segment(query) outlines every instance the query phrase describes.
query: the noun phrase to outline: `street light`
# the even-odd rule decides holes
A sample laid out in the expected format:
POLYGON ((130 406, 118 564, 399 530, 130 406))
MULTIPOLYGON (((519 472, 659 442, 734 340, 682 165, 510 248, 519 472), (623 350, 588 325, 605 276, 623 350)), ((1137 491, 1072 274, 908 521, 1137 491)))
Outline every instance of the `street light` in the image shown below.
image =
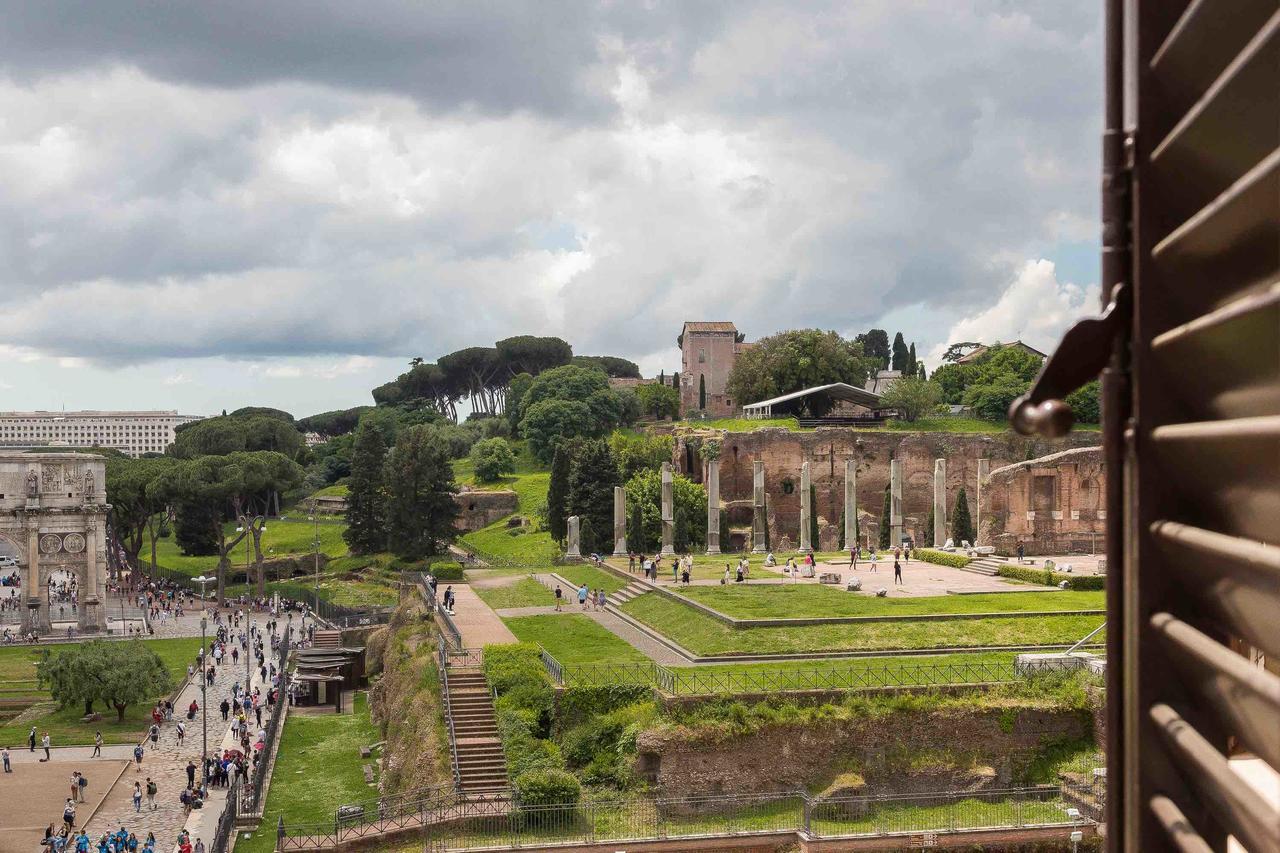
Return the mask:
POLYGON ((207 646, 206 640, 207 616, 202 615, 201 621, 202 653, 201 659, 202 663, 200 676, 202 700, 201 704, 202 718, 202 754, 201 775, 202 783, 207 786, 208 781, 207 748, 207 677, 203 662, 208 659, 205 653, 207 646))
POLYGON ((201 584, 201 592, 202 612, 206 610, 206 586, 207 584, 216 580, 216 578, 213 578, 202 575, 192 579, 192 581, 201 584))

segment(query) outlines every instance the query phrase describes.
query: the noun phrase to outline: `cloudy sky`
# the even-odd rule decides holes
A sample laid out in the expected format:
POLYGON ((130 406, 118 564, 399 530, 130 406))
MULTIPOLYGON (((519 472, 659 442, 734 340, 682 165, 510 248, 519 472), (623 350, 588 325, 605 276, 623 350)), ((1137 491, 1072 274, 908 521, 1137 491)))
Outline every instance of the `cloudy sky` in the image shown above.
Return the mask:
POLYGON ((684 319, 731 319, 752 338, 790 327, 901 330, 929 354, 953 340, 1023 339, 1047 349, 1069 321, 1096 308, 1098 138, 1101 126, 1100 4, 1053 0, 790 2, 651 0, 420 3, 383 0, 100 3, 0 1, 0 408, 149 407, 205 414, 249 404, 282 406, 300 414, 370 402, 368 389, 395 376, 408 361, 520 333, 560 334, 580 353, 627 355, 649 372, 679 368, 675 338, 684 319))

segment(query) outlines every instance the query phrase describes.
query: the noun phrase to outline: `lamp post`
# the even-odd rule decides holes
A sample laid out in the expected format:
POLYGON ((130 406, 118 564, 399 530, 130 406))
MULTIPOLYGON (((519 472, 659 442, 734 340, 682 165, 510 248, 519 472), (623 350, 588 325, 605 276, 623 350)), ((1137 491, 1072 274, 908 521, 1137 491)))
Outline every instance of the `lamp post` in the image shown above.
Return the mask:
POLYGON ((206 653, 207 647, 206 637, 207 623, 207 616, 201 616, 202 664, 200 676, 202 700, 201 704, 202 718, 202 754, 201 775, 202 783, 207 785, 208 781, 207 774, 207 677, 204 663, 208 657, 206 653))
POLYGON ((207 611, 206 602, 206 585, 217 579, 202 575, 192 579, 194 583, 199 583, 201 586, 201 592, 202 612, 207 611))

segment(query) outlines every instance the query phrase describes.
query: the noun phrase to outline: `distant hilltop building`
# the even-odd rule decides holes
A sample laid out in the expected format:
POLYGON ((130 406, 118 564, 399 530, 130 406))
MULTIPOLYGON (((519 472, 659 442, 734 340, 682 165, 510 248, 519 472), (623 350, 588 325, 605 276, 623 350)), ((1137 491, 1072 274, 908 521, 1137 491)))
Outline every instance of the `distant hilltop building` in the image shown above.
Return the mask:
POLYGON ((1046 354, 1026 344, 1020 340, 1009 343, 997 343, 990 345, 980 345, 956 360, 956 363, 962 364, 974 362, 990 352, 1008 347, 1014 347, 1042 359, 1047 358, 1046 354))
POLYGON ((875 372, 875 374, 866 381, 864 389, 878 395, 883 395, 896 381, 902 377, 902 372, 898 370, 884 369, 875 372))
POLYGON ((199 420, 202 416, 182 415, 175 411, 88 411, 65 412, 32 411, 28 412, 0 412, 0 447, 20 448, 39 447, 97 447, 115 449, 133 457, 139 457, 146 453, 163 453, 175 439, 175 430, 179 425, 199 420))
POLYGON ((682 355, 682 365, 679 378, 682 413, 704 410, 711 416, 731 416, 741 409, 743 401, 735 401, 728 396, 727 383, 738 354, 754 345, 745 341, 732 321, 686 321, 678 340, 682 355))

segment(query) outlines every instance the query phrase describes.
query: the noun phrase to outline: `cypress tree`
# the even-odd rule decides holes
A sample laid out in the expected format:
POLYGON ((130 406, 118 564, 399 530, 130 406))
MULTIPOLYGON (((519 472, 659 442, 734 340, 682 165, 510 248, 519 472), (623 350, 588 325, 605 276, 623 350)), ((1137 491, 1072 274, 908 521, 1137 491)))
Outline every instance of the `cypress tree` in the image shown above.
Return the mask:
POLYGON ((889 487, 885 487, 882 513, 879 524, 879 535, 878 540, 879 548, 884 549, 890 547, 891 533, 891 497, 889 487))
POLYGON ((548 530, 555 542, 563 542, 567 536, 569 478, 572 461, 570 449, 565 442, 561 441, 555 446, 551 469, 547 497, 548 530))
POLYGON ((902 333, 898 331, 893 339, 892 348, 891 369, 898 371, 905 371, 907 367, 907 361, 909 356, 909 352, 902 333))
POLYGON ((706 391, 705 374, 701 374, 699 378, 699 387, 698 406, 700 410, 706 410, 706 391))
POLYGON ((967 501, 967 496, 964 488, 961 488, 957 496, 952 516, 952 538, 957 545, 963 541, 968 541, 972 544, 976 542, 976 536, 967 501))
POLYGON ((580 535, 581 549, 584 554, 612 552, 613 489, 620 483, 617 467, 607 440, 597 439, 584 442, 578 447, 571 466, 568 480, 567 515, 576 515, 581 519, 580 535))
POLYGON ((942 543, 934 543, 934 527, 936 518, 934 505, 931 503, 926 525, 923 536, 923 540, 929 542, 929 547, 933 547, 937 544, 942 543))
POLYGON ((839 532, 838 549, 842 551, 846 550, 845 531, 845 511, 842 509, 840 514, 838 528, 839 532))
POLYGON ((642 508, 638 501, 631 501, 630 519, 628 527, 628 544, 630 549, 643 555, 648 549, 644 533, 642 508))
POLYGON ((917 356, 915 343, 913 341, 909 346, 907 362, 907 366, 904 372, 904 376, 914 376, 917 372, 917 356))
POLYGON ((387 543, 386 516, 387 509, 384 476, 386 449, 382 430, 367 421, 358 426, 352 447, 351 472, 349 477, 346 516, 348 525, 342 536, 352 551, 358 554, 375 553, 386 549, 387 543))

